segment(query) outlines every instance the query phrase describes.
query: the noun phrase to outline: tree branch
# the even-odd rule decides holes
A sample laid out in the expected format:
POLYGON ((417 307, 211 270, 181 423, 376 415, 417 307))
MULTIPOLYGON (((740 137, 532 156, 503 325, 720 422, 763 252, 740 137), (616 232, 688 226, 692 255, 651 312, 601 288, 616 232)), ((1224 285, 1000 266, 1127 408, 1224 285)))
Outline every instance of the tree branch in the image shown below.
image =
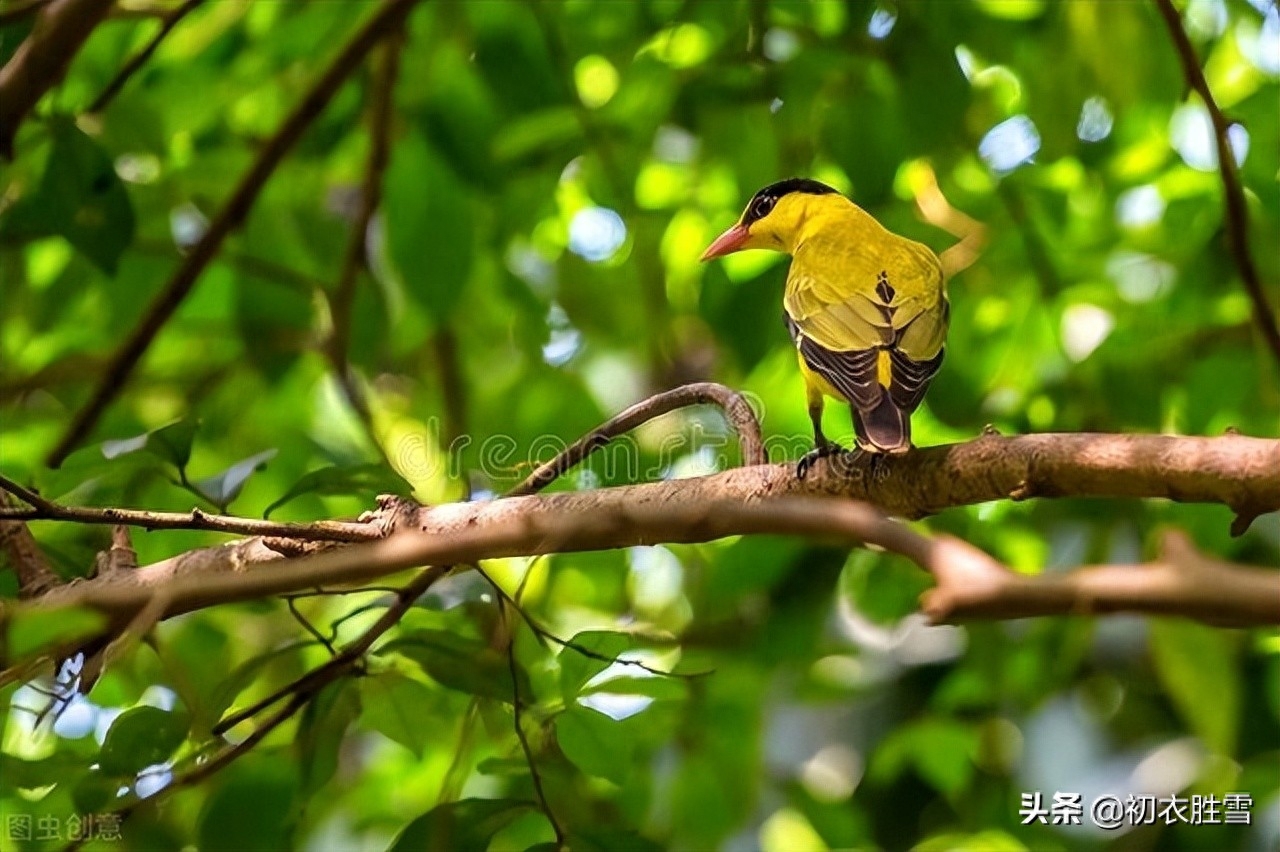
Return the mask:
POLYGON ((162 14, 160 28, 150 41, 140 51, 130 58, 84 112, 88 113, 99 113, 109 104, 134 74, 149 60, 161 43, 183 18, 205 1, 203 0, 187 0, 179 6, 162 14))
POLYGON ((351 542, 373 540, 387 533, 376 525, 338 521, 323 521, 308 523, 275 522, 207 513, 197 508, 186 513, 164 512, 116 508, 100 508, 64 506, 48 500, 0 475, 0 491, 7 492, 32 505, 31 509, 0 509, 0 522, 15 522, 37 520, 51 520, 93 524, 127 525, 151 530, 176 529, 203 530, 251 536, 261 536, 310 541, 351 542))
MULTIPOLYGON (((126 619, 162 588, 169 599, 169 616, 219 604, 334 584, 360 584, 404 568, 430 564, 469 564, 482 559, 669 543, 701 542, 741 534, 790 534, 872 544, 910 559, 941 577, 958 557, 987 564, 991 572, 1008 570, 972 546, 951 538, 926 538, 867 504, 857 501, 806 498, 773 494, 784 481, 797 481, 790 465, 744 468, 716 476, 586 492, 575 492, 422 508, 407 530, 378 542, 345 547, 298 560, 278 561, 268 570, 210 571, 216 556, 196 571, 183 564, 192 554, 155 564, 123 576, 102 578, 55 589, 35 604, 40 607, 87 606, 126 619)), ((1238 586, 1250 590, 1237 598, 1212 597, 1195 611, 1214 606, 1217 622, 1246 623, 1258 617, 1257 602, 1246 612, 1232 609, 1232 600, 1258 598, 1275 603, 1265 618, 1280 621, 1280 574, 1243 573, 1238 586)), ((1002 617, 1076 612, 1077 600, 1059 592, 1052 605, 1043 605, 1034 592, 1019 592, 1014 603, 1000 606, 1002 617)), ((1112 604, 1102 588, 1093 599, 1099 611, 1171 611, 1165 603, 1149 604, 1139 596, 1119 595, 1112 604)), ((980 610, 978 603, 967 602, 947 609, 947 617, 962 618, 980 610)), ((990 593, 1002 600, 1015 585, 1001 586, 990 593)), ((1257 441, 1275 454, 1280 442, 1257 441)), ((1253 441, 1229 436, 1212 441, 1253 441)), ((830 471, 811 479, 831 481, 830 471)))
POLYGON ((737 434, 743 465, 761 465, 767 462, 758 419, 743 396, 726 386, 715 383, 706 382, 686 385, 651 397, 633 405, 582 437, 551 460, 541 465, 519 484, 506 493, 506 497, 524 496, 538 492, 597 450, 606 446, 616 437, 666 413, 696 404, 712 404, 718 406, 737 434))
MULTIPOLYGON (((322 111, 337 90, 381 39, 398 28, 417 0, 383 0, 380 6, 336 56, 275 134, 266 144, 227 202, 151 304, 142 320, 115 353, 86 405, 76 413, 71 424, 49 456, 47 464, 56 468, 93 428, 104 411, 120 392, 153 340, 193 288, 202 272, 217 253, 224 239, 243 222, 262 188, 288 152, 322 111)), ((58 0, 59 3, 84 2, 88 0, 58 0)))
MULTIPOLYGON (((1236 565, 1202 555, 1182 532, 1171 530, 1164 533, 1160 557, 1154 562, 1138 565, 1107 565, 1084 567, 1065 573, 1048 573, 1032 576, 1015 573, 987 558, 974 558, 967 545, 939 559, 932 570, 938 585, 922 595, 922 609, 933 621, 954 621, 960 619, 1002 619, 1044 615, 1093 615, 1126 611, 1183 616, 1222 626, 1280 624, 1280 571, 1236 565)), ((948 551, 952 545, 944 540, 939 546, 948 551)))
POLYGON ((114 0, 53 0, 40 8, 32 31, 0 71, 0 155, 11 160, 14 154, 13 144, 21 123, 46 92, 61 80, 72 60, 92 32, 111 9, 114 0))
POLYGON ((1182 23, 1181 17, 1171 0, 1155 0, 1157 8, 1165 22, 1182 66, 1188 86, 1199 95, 1208 113, 1214 130, 1219 170, 1223 186, 1227 237, 1229 248, 1252 303, 1254 318, 1273 356, 1280 363, 1280 329, 1263 287, 1249 248, 1247 204, 1229 136, 1230 124, 1215 101, 1202 70, 1194 48, 1182 23))
POLYGON ((345 369, 351 324, 351 312, 360 272, 367 267, 368 246, 367 237, 370 224, 381 202, 384 177, 389 158, 394 89, 398 77, 400 52, 403 44, 403 33, 398 30, 386 37, 369 94, 369 125, 370 147, 360 193, 359 207, 353 220, 338 281, 330 302, 333 326, 328 345, 329 355, 335 367, 345 369))
MULTIPOLYGON (((19 596, 23 598, 37 597, 44 592, 60 584, 60 580, 24 522, 4 519, 0 514, 0 545, 17 577, 19 596)), ((12 499, 7 493, 0 493, 0 507, 12 506, 12 499)))

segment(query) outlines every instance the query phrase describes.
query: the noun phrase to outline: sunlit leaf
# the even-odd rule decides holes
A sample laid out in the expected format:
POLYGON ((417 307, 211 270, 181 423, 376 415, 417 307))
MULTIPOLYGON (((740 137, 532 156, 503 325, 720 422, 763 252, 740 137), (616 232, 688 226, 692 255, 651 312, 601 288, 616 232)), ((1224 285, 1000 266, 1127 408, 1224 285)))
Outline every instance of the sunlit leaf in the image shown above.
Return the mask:
POLYGON ((270 460, 277 455, 278 449, 269 449, 238 462, 219 474, 199 481, 194 486, 218 506, 225 507, 237 497, 250 477, 257 471, 262 470, 270 460))
POLYGON ((596 711, 573 704, 555 719, 556 739, 566 757, 585 772, 622 784, 630 775, 635 741, 626 735, 619 723, 596 711))

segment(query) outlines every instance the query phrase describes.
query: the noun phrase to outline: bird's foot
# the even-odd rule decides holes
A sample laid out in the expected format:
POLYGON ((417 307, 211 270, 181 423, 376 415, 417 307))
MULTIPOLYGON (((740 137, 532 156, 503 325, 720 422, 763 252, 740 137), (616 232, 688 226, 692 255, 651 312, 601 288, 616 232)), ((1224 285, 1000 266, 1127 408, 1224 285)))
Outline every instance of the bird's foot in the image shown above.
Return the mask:
POLYGON ((870 453, 869 467, 870 477, 872 481, 878 484, 888 478, 889 473, 888 454, 877 452, 875 453, 870 453))
POLYGON ((828 442, 819 445, 801 457, 797 464, 796 474, 798 479, 804 480, 808 473, 819 460, 827 457, 845 452, 844 448, 834 442, 828 442))

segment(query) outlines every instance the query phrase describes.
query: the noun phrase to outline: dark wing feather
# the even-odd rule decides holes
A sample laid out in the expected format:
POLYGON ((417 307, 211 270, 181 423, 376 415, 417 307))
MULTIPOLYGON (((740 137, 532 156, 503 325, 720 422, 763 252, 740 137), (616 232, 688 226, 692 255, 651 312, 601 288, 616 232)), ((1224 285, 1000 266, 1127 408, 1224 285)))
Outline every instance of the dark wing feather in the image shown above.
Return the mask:
POLYGON ((915 361, 898 349, 889 349, 889 355, 891 362, 891 380, 889 392, 894 404, 908 417, 919 405, 924 396, 930 382, 940 369, 945 353, 945 347, 934 358, 924 361, 915 361))
POLYGON ((798 337, 798 348, 808 367, 828 382, 859 409, 870 410, 880 401, 883 391, 877 379, 877 361, 879 350, 871 349, 856 351, 836 351, 825 348, 801 333, 798 337))

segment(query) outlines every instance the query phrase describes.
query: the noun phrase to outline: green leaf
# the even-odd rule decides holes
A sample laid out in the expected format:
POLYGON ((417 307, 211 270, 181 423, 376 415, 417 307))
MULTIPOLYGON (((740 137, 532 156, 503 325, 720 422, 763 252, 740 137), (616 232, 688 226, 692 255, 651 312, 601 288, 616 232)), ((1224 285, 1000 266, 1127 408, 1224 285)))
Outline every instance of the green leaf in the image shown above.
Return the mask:
POLYGON ((255 472, 264 469, 267 462, 276 456, 279 451, 273 448, 262 452, 238 462, 219 474, 199 481, 194 486, 215 504, 224 509, 238 496, 251 475, 255 472))
POLYGON ((228 677, 216 686, 210 700, 210 713, 216 717, 220 717, 239 695, 260 677, 263 669, 285 657, 292 655, 300 655, 301 651, 316 642, 312 641, 290 643, 255 657, 238 666, 228 677))
POLYGON ((423 721, 428 709, 436 704, 436 693, 420 682, 394 670, 361 679, 360 686, 363 722, 388 738, 403 745, 420 758, 433 731, 423 721))
POLYGON ((451 316, 470 275, 473 250, 473 229, 469 198, 464 186, 419 135, 414 134, 397 143, 386 177, 384 208, 390 258, 402 277, 406 292, 428 312, 438 328, 451 316))
POLYGON ((109 810, 112 802, 117 798, 121 783, 120 778, 110 776, 100 767, 94 767, 72 787, 72 799, 78 811, 82 813, 97 813, 109 810))
POLYGON ((68 116, 56 116, 49 120, 52 145, 45 171, 36 191, 20 198, 0 219, 0 240, 24 241, 54 234, 62 235, 84 256, 109 275, 114 275, 120 256, 132 241, 135 228, 134 211, 127 192, 115 171, 111 157, 68 116))
POLYGON ((439 805, 408 824, 389 848, 387 852, 484 852, 495 835, 522 814, 532 808, 532 803, 513 800, 468 799, 439 805))
POLYGON ((0 783, 6 789, 34 789, 61 782, 86 768, 87 761, 76 755, 59 752, 39 760, 32 760, 0 752, 0 783))
POLYGON ((392 493, 406 495, 413 489, 398 473, 383 464, 372 463, 368 464, 333 465, 315 470, 304 475, 279 498, 268 506, 263 517, 268 517, 272 512, 301 495, 309 494, 356 496, 364 494, 392 493))
POLYGON ((630 773, 635 740, 624 733, 620 723, 594 710, 574 704, 555 718, 556 738, 564 755, 581 769, 589 774, 608 779, 620 785, 625 783, 630 773))
POLYGON ((167 711, 145 705, 132 708, 117 717, 108 731, 102 747, 99 763, 103 772, 109 775, 122 776, 134 775, 147 767, 165 762, 185 740, 189 727, 189 719, 186 713, 167 711))
POLYGON ((297 789, 297 781, 292 764, 273 756, 251 754, 237 762, 230 771, 218 776, 223 782, 208 798, 200 818, 198 832, 198 848, 203 852, 245 852, 249 850, 280 850, 293 848, 290 838, 290 827, 295 818, 293 805, 297 789))
POLYGON ((878 745, 872 759, 868 775, 882 782, 895 780, 908 765, 912 765, 921 778, 948 797, 954 799, 968 786, 973 776, 975 768, 972 758, 977 746, 977 736, 970 727, 954 720, 943 718, 927 718, 896 729, 878 745))
POLYGON ((565 647, 558 656, 561 672, 561 688, 566 701, 573 701, 588 681, 612 664, 611 660, 634 646, 634 639, 630 634, 608 631, 584 631, 572 637, 571 642, 575 645, 610 659, 602 660, 589 657, 570 647, 565 647))
POLYGON ((687 687, 684 681, 674 678, 650 675, 648 676, 620 676, 583 689, 579 694, 584 695, 606 694, 647 696, 659 700, 680 700, 687 696, 687 687))
POLYGON ((189 461, 194 440, 199 424, 196 419, 187 417, 173 422, 159 428, 131 438, 105 441, 101 446, 102 455, 108 459, 115 459, 125 455, 144 450, 171 463, 180 471, 184 471, 189 461))
POLYGON ((8 626, 7 635, 7 661, 20 660, 41 651, 55 649, 72 641, 90 637, 105 627, 107 620, 103 614, 94 610, 79 608, 61 608, 50 610, 24 610, 14 613, 8 626))
POLYGON ((1153 619, 1150 623, 1150 648, 1156 673, 1175 706, 1190 728, 1208 748, 1222 755, 1233 755, 1241 710, 1241 687, 1237 662, 1237 648, 1230 635, 1221 630, 1189 621, 1168 619, 1153 619))
POLYGON ((339 751, 348 727, 361 714, 360 696, 352 681, 344 678, 324 688, 307 706, 303 712, 295 742, 299 761, 301 788, 304 796, 309 796, 319 790, 331 779, 337 768, 339 751))
MULTIPOLYGON (((413 631, 383 647, 382 652, 396 651, 414 661, 434 680, 446 687, 482 697, 495 699, 510 704, 514 701, 514 690, 507 653, 490 647, 477 639, 460 636, 447 631, 425 629, 413 631)), ((528 701, 532 698, 532 689, 525 671, 517 666, 521 699, 528 701)))

